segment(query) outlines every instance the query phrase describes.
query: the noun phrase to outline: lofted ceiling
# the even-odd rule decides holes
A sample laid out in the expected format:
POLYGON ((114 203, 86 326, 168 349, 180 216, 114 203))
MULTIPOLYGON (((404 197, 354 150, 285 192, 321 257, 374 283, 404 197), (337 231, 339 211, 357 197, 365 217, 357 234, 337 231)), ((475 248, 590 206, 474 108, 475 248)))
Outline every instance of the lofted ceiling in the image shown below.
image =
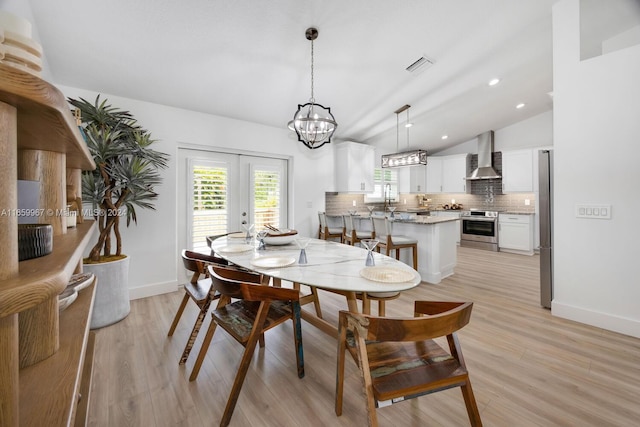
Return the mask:
MULTIPOLYGON (((310 25, 320 30, 315 45, 315 101, 330 107, 339 125, 334 139, 373 143, 395 150, 397 145, 436 151, 469 140, 488 129, 498 129, 552 109, 552 61, 551 6, 557 0, 404 0, 400 2, 387 0, 135 0, 88 1, 84 0, 29 0, 51 80, 59 84, 284 128, 299 104, 305 104, 310 96, 310 43, 303 34, 310 25), (395 109, 410 103, 409 117, 414 126, 397 138, 395 109), (410 74, 405 68, 424 54, 436 62, 430 67, 410 74), (497 76, 502 82, 490 88, 487 82, 497 76), (526 107, 516 110, 515 105, 522 102, 526 107)), ((407 120, 404 112, 398 119, 407 120)))

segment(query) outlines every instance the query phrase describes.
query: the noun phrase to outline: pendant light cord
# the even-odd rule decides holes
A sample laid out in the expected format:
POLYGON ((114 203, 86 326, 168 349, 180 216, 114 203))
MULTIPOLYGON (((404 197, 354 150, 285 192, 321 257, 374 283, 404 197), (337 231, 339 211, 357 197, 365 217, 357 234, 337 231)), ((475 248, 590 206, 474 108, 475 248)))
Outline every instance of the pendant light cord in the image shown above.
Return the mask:
POLYGON ((311 96, 310 101, 313 105, 315 103, 314 94, 314 42, 315 41, 311 40, 311 96))
POLYGON ((400 151, 399 150, 399 113, 396 113, 397 123, 396 130, 397 128, 396 143, 396 152, 400 151))
POLYGON ((409 148, 409 132, 410 128, 409 121, 409 108, 407 108, 407 120, 405 126, 406 126, 407 138, 407 151, 409 148))

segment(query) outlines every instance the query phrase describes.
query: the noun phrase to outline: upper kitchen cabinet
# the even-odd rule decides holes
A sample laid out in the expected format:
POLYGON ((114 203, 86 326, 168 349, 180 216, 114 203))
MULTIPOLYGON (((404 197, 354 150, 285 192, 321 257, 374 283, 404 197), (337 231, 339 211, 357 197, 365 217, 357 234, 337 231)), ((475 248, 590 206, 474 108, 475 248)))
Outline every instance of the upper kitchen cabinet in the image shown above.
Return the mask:
POLYGON ((427 158, 426 175, 426 193, 442 193, 442 163, 443 165, 442 157, 432 157, 427 158))
POLYGON ((336 163, 336 189, 338 192, 361 193, 368 193, 374 190, 375 149, 370 145, 353 142, 345 142, 335 145, 336 163))
POLYGON ((399 169, 399 193, 427 193, 426 186, 427 167, 424 165, 418 165, 416 166, 404 167, 399 169))
POLYGON ((521 193, 534 191, 533 172, 534 163, 533 158, 533 150, 528 149, 502 152, 502 184, 504 193, 512 193, 517 192, 521 193))
POLYGON ((466 178, 469 156, 467 153, 461 155, 457 155, 433 157, 429 157, 426 172, 426 193, 466 193, 466 178))
POLYGON ((468 154, 459 155, 449 156, 443 157, 443 165, 442 169, 443 173, 442 186, 442 193, 466 193, 466 180, 469 158, 468 154))

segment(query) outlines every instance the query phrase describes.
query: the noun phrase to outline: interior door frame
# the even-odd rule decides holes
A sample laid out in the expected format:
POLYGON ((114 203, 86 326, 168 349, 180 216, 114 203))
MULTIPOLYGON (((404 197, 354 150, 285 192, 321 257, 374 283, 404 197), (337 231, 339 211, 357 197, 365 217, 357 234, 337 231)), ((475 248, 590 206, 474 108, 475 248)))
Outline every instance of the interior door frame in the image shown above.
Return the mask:
MULTIPOLYGON (((240 200, 248 202, 248 205, 239 205, 240 211, 244 211, 248 214, 246 220, 250 223, 255 223, 256 219, 253 216, 255 208, 255 199, 249 195, 254 191, 255 180, 255 171, 258 170, 284 172, 288 178, 288 164, 287 160, 271 157, 248 155, 240 155, 239 160, 239 171, 241 175, 239 178, 239 191, 241 194, 240 200), (281 168, 282 163, 284 163, 284 168, 281 168), (249 194, 242 194, 247 191, 249 194), (243 177, 242 173, 246 173, 243 177)), ((285 228, 289 226, 289 209, 288 211, 289 200, 288 187, 289 183, 287 179, 282 182, 285 193, 280 195, 280 202, 285 201, 286 211, 286 224, 276 224, 276 226, 285 228)))
MULTIPOLYGON (((241 150, 222 147, 181 142, 177 144, 176 159, 181 159, 180 150, 186 150, 201 151, 209 153, 215 153, 256 157, 261 157, 272 159, 282 160, 286 162, 287 172, 286 183, 287 187, 286 191, 287 207, 286 211, 287 217, 287 226, 291 227, 294 222, 293 195, 294 157, 290 155, 286 155, 274 153, 267 153, 249 150, 241 150)), ((177 177, 176 182, 177 196, 179 199, 181 193, 184 193, 182 202, 176 203, 176 223, 177 227, 176 244, 179 249, 177 258, 179 258, 179 253, 186 244, 187 240, 184 213, 180 214, 180 209, 188 205, 189 193, 180 190, 185 189, 188 171, 184 165, 178 165, 176 172, 177 177), (181 168, 185 168, 181 175, 181 168)), ((179 272, 182 260, 178 260, 179 272)))

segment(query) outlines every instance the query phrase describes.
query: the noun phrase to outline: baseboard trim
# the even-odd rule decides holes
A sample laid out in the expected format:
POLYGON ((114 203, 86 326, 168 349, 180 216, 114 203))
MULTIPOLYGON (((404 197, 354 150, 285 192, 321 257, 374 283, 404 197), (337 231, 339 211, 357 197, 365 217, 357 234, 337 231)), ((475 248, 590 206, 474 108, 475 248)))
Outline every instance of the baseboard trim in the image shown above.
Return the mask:
POLYGON ((134 300, 172 292, 176 291, 178 288, 178 281, 171 281, 169 282, 159 283, 147 285, 142 286, 129 289, 129 299, 134 300))
POLYGON ((586 309, 566 304, 560 302, 552 301, 551 306, 552 315, 586 324, 604 329, 638 338, 640 338, 640 321, 635 319, 631 319, 586 309))

